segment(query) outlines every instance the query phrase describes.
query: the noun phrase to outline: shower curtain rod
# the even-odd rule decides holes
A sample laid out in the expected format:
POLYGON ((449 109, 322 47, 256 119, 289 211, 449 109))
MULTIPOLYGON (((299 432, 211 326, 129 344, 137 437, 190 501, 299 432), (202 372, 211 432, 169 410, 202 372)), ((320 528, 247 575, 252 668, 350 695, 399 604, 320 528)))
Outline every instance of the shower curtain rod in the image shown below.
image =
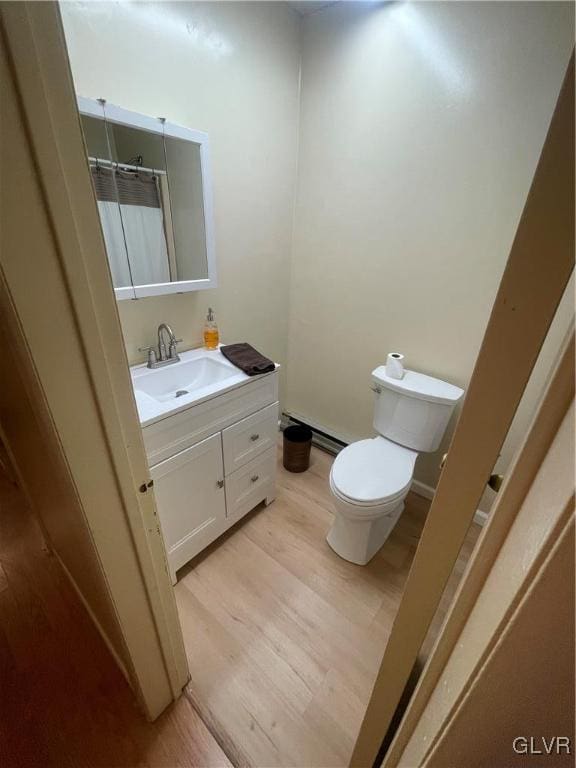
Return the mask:
POLYGON ((166 170, 149 168, 141 166, 136 166, 107 159, 103 159, 89 156, 89 163, 109 165, 116 168, 147 172, 159 175, 167 175, 166 170))

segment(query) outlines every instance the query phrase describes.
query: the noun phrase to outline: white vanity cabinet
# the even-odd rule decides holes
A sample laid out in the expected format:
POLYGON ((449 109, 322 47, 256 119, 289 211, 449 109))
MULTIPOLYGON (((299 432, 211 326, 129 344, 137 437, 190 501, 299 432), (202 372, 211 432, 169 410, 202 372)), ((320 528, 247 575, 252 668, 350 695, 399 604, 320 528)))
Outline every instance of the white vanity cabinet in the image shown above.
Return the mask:
POLYGON ((275 498, 276 444, 278 428, 277 371, 261 376, 247 379, 235 387, 143 426, 143 434, 173 584, 178 570, 248 512, 264 500, 268 504, 275 498))

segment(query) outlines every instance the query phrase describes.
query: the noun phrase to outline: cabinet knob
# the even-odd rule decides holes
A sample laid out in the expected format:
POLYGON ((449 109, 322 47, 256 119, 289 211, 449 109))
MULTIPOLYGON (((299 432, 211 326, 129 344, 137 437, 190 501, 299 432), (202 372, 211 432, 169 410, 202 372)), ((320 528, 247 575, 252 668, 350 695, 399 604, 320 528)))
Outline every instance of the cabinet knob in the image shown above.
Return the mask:
POLYGON ((217 487, 219 488, 223 488, 224 486, 224 479, 223 481, 222 479, 217 481, 217 487))
POLYGON ((258 440, 260 436, 258 433, 255 433, 251 435, 250 440, 255 442, 256 441, 258 440))
POLYGON ((255 482, 259 479, 259 475, 253 475, 251 478, 251 482, 255 482))

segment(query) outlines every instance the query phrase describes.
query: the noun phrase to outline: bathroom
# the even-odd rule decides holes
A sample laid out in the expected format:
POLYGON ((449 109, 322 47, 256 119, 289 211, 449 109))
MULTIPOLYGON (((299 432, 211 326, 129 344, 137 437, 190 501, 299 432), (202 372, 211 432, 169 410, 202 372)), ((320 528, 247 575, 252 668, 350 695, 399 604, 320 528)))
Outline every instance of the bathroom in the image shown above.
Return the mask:
MULTIPOLYGON (((574 10, 570 3, 395 2, 104 2, 60 2, 60 13, 114 286, 118 313, 151 475, 141 493, 155 496, 190 674, 186 695, 234 765, 327 766, 349 763, 479 352, 572 51, 574 10), (392 497, 395 516, 383 535, 372 527, 359 543, 356 523, 332 537, 338 493, 331 487, 331 470, 360 442, 381 433, 409 462, 390 486, 391 456, 362 454, 346 473, 379 489, 371 500, 392 497), (437 429, 414 442, 386 433, 377 403, 415 387, 437 429), (119 206, 114 169, 159 180, 159 193, 139 222, 121 218, 135 204, 119 206), (248 379, 214 347, 206 326, 223 346, 248 343, 276 366, 248 379), (291 425, 306 425, 314 436, 309 463, 289 472, 282 430, 291 425), (219 370, 191 395, 182 366, 203 359, 218 361, 219 370), (160 230, 166 268, 153 279, 144 252, 160 230), (181 269, 182 252, 201 253, 181 269), (192 506, 197 535, 183 517, 192 506), (100 179, 113 179, 113 189, 97 190, 100 179)), ((565 291, 492 475, 504 475, 525 435, 573 316, 572 281, 565 291)), ((427 656, 496 497, 497 478, 482 496, 421 653, 427 656)))
MULTIPOLYGON (((158 324, 167 322, 185 350, 201 346, 208 307, 213 307, 223 345, 245 341, 278 364, 280 410, 346 444, 373 436, 371 374, 394 349, 405 354, 406 366, 464 389, 470 377, 571 48, 567 6, 392 3, 64 3, 61 8, 77 94, 209 134, 215 288, 117 302, 130 365, 145 362, 144 348, 156 343, 158 324)), ((190 665, 196 708, 228 732, 238 759, 254 764, 335 764, 348 760, 378 666, 380 648, 372 634, 389 631, 399 593, 450 436, 453 421, 439 448, 417 459, 412 507, 364 578, 338 560, 325 543, 332 507, 328 475, 332 456, 314 449, 312 469, 299 476, 280 469, 278 499, 268 507, 262 505, 178 574, 176 593, 190 665), (297 655, 292 643, 306 647, 308 639, 287 627, 285 614, 262 636, 257 630, 300 585, 311 606, 296 613, 297 622, 310 622, 318 611, 326 611, 326 627, 316 629, 330 661, 322 665, 313 649, 297 655), (237 711, 251 680, 258 689, 271 687, 265 717, 250 699, 237 711), (347 658, 350 644, 365 648, 366 665, 347 658), (346 709, 341 721, 327 713, 331 697, 346 709), (273 599, 259 594, 252 575, 272 586, 273 599), (211 694, 215 678, 226 680, 226 698, 211 694), (252 663, 225 662, 226 653, 256 658, 252 663), (242 578, 237 562, 254 561, 256 568, 242 578), (342 614, 357 624, 353 632, 339 622, 342 614), (221 647, 211 653, 212 638, 221 631, 221 647), (327 643, 333 631, 339 634, 333 648, 327 643), (376 575, 384 562, 391 576, 376 575)), ((495 471, 503 472, 516 446, 513 432, 495 471)), ((567 301, 556 336, 561 338, 570 319, 567 301)), ((486 490, 484 510, 495 493, 486 490)), ((470 548, 480 527, 470 532, 470 548)))

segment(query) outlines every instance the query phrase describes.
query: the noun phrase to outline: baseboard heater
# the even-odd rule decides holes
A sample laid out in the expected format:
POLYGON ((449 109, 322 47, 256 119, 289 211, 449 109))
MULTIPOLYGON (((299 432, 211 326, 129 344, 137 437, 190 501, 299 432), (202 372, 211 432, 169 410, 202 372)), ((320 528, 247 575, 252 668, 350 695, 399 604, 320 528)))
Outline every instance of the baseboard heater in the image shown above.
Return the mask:
POLYGON ((336 455, 349 444, 345 441, 320 429, 316 426, 283 410, 281 415, 280 426, 281 431, 291 425, 307 426, 312 431, 312 444, 333 455, 336 455))

